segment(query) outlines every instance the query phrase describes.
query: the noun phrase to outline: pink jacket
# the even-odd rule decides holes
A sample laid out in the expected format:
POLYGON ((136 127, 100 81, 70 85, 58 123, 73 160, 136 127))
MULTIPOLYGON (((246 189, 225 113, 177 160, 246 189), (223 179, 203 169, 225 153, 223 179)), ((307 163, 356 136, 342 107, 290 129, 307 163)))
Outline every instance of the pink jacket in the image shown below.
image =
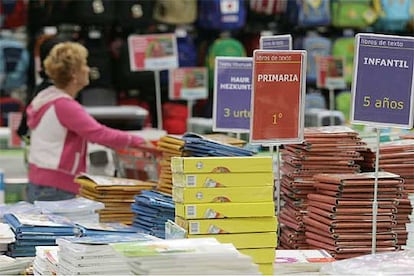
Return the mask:
POLYGON ((27 108, 28 124, 30 131, 31 141, 29 155, 29 181, 32 183, 45 186, 49 186, 74 193, 78 193, 79 185, 74 182, 74 177, 80 173, 86 171, 86 165, 87 143, 90 142, 100 144, 114 149, 123 148, 129 146, 137 146, 145 141, 143 138, 123 131, 110 128, 101 124, 88 114, 80 104, 67 94, 55 87, 52 86, 40 92, 33 100, 27 108))

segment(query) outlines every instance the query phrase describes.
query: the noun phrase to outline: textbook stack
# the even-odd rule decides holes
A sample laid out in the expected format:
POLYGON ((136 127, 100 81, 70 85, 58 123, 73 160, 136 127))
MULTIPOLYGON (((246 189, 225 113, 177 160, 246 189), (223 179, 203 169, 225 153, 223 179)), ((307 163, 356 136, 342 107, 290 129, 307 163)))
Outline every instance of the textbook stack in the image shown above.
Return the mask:
POLYGON ((36 249, 36 255, 33 262, 33 274, 36 275, 57 275, 58 271, 58 258, 57 253, 59 249, 60 248, 56 245, 57 246, 37 246, 36 249))
POLYGON ((139 242, 116 243, 111 245, 117 253, 125 257, 132 273, 136 275, 235 275, 260 275, 258 265, 254 264, 251 257, 241 254, 236 249, 232 244, 223 244, 212 238, 203 238, 201 239, 179 239, 139 242))
POLYGON ((57 254, 58 262, 58 275, 85 275, 89 274, 102 275, 131 275, 130 269, 124 257, 113 249, 111 245, 113 243, 144 242, 158 240, 157 238, 144 234, 133 234, 127 235, 109 234, 107 235, 99 235, 86 237, 72 238, 60 238, 55 241, 59 247, 57 254))
POLYGON ((273 265, 277 240, 277 220, 275 216, 275 205, 273 199, 274 180, 272 166, 272 158, 268 156, 252 156, 248 157, 173 157, 171 163, 173 183, 173 199, 176 205, 175 222, 187 231, 187 238, 200 238, 213 237, 223 243, 231 243, 242 253, 252 257, 254 262, 259 265, 261 272, 265 274, 273 274, 273 265))
POLYGON ((70 220, 64 217, 50 214, 24 213, 9 213, 4 215, 4 219, 9 225, 14 233, 16 241, 9 245, 7 255, 14 257, 32 257, 36 255, 35 246, 45 246, 56 245, 56 238, 64 236, 79 236, 81 233, 79 228, 70 220))
POLYGON ((397 211, 396 201, 398 197, 403 179, 395 174, 384 172, 378 172, 377 179, 374 172, 354 174, 318 174, 314 176, 316 192, 308 195, 309 203, 307 209, 307 214, 304 218, 307 243, 317 248, 325 249, 336 259, 344 259, 372 253, 373 201, 374 185, 376 181, 378 185, 377 200, 378 206, 376 220, 376 252, 394 251, 398 249, 396 237, 393 228, 396 224, 395 215, 397 211))
MULTIPOLYGON (((412 209, 412 211, 410 215, 409 216, 409 221, 406 225, 407 237, 406 241, 406 245, 402 246, 403 249, 409 249, 414 250, 414 209, 412 209)), ((408 193, 408 199, 410 200, 411 206, 414 206, 414 193, 410 193, 409 195, 408 193)))
POLYGON ((158 183, 157 190, 172 195, 172 185, 171 162, 171 158, 175 156, 184 156, 183 145, 184 147, 185 142, 180 136, 176 135, 167 135, 160 138, 157 144, 157 149, 161 151, 160 170, 160 174, 158 183))
POLYGON ((29 257, 15 258, 4 255, 0 255, 0 275, 28 275, 28 271, 33 261, 33 257, 29 257))
POLYGON ((396 215, 397 224, 394 230, 397 234, 398 245, 406 245, 407 233, 405 226, 409 221, 409 216, 412 210, 412 206, 407 198, 409 193, 414 193, 414 139, 404 139, 402 140, 398 140, 381 143, 379 150, 379 167, 381 170, 391 172, 399 175, 404 179, 404 183, 402 183, 401 188, 402 198, 398 199, 398 203, 397 207, 398 211, 396 215))
POLYGON ((207 134, 202 136, 194 133, 188 133, 184 135, 168 135, 161 137, 157 145, 158 149, 162 152, 162 157, 160 163, 160 175, 157 190, 168 194, 172 194, 172 189, 173 183, 172 183, 171 160, 172 157, 195 156, 209 156, 213 155, 218 156, 239 156, 234 152, 241 153, 244 155, 252 155, 251 152, 240 149, 245 143, 245 141, 222 134, 207 134), (217 152, 217 148, 226 149, 226 151, 217 152))
POLYGON ((0 223, 0 254, 4 254, 7 251, 8 247, 9 244, 15 242, 15 236, 9 225, 6 223, 0 223))
POLYGON ((135 214, 132 225, 144 233, 150 234, 160 238, 165 238, 165 223, 169 220, 174 220, 175 211, 175 207, 171 195, 163 193, 156 191, 142 191, 141 194, 134 196, 135 202, 131 205, 132 211, 135 214))
POLYGON ((106 176, 85 174, 81 174, 74 179, 81 186, 79 191, 81 196, 104 204, 105 208, 99 210, 99 218, 100 222, 117 222, 127 224, 132 224, 134 214, 131 210, 131 205, 134 201, 134 196, 145 190, 152 190, 156 185, 156 183, 132 179, 106 176))
POLYGON ((294 144, 284 145, 284 149, 282 149, 281 182, 281 197, 284 203, 279 214, 279 222, 281 223, 280 248, 287 249, 308 249, 311 247, 306 243, 305 228, 303 218, 307 211, 308 201, 307 194, 315 192, 313 175, 320 173, 358 173, 361 167, 355 162, 363 159, 361 152, 367 149, 366 143, 362 141, 355 130, 345 126, 327 126, 325 127, 309 127, 304 129, 304 142, 300 144, 294 144))
POLYGON ((64 216, 72 221, 82 223, 82 222, 95 223, 99 222, 99 210, 103 209, 106 206, 101 202, 100 202, 82 197, 77 197, 75 198, 66 200, 48 201, 35 201, 34 206, 41 209, 41 213, 46 214, 54 214, 64 216))

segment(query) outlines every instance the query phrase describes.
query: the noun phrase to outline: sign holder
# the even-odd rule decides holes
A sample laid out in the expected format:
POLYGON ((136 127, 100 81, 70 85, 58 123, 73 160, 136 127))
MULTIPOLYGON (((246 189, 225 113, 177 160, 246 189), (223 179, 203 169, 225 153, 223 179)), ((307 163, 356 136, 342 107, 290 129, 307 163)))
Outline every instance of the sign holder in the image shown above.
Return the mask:
MULTIPOLYGON (((280 195, 281 186, 280 177, 281 173, 280 164, 280 145, 294 143, 302 143, 304 139, 304 103, 306 84, 306 59, 307 55, 306 51, 298 50, 255 50, 253 54, 253 84, 251 105, 250 128, 250 144, 258 143, 269 146, 269 148, 272 158, 275 158, 274 153, 274 148, 276 145, 276 154, 277 166, 276 170, 277 177, 275 185, 276 211, 276 215, 280 215, 281 202, 280 195)), ((280 232, 279 224, 278 226, 278 232, 280 232)))
POLYGON ((128 45, 130 68, 131 71, 135 71, 150 70, 154 71, 157 120, 157 128, 162 129, 163 124, 162 111, 162 107, 160 77, 160 70, 166 70, 178 67, 178 53, 176 35, 172 33, 166 33, 164 34, 134 35, 128 36, 128 45))
POLYGON ((382 127, 412 128, 413 122, 414 88, 414 37, 409 37, 362 33, 358 33, 355 38, 356 50, 354 60, 354 67, 352 89, 351 123, 370 125, 376 127, 376 150, 374 191, 372 207, 373 224, 372 225, 372 246, 371 250, 372 254, 376 254, 377 217, 378 213, 378 179, 379 163, 380 131, 382 127))
POLYGON ((169 75, 169 100, 187 100, 188 119, 192 118, 192 111, 195 100, 200 99, 204 99, 208 98, 208 73, 206 67, 183 67, 170 70, 169 75))
MULTIPOLYGON (((340 57, 330 56, 318 56, 316 59, 317 83, 317 87, 322 88, 328 89, 329 93, 329 109, 331 112, 335 110, 335 89, 345 89, 346 87, 345 79, 344 74, 344 58, 340 57)), ((331 114, 330 119, 330 126, 335 125, 335 118, 332 112, 331 114)))

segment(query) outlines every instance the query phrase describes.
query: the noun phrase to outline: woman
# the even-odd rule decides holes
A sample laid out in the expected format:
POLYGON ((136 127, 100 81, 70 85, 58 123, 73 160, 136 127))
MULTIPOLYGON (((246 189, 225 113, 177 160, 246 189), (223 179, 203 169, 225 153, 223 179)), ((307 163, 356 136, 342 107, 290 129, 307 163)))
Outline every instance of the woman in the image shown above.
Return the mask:
POLYGON ((32 101, 27 109, 28 125, 30 129, 29 180, 27 199, 30 203, 36 200, 61 200, 71 198, 78 194, 79 186, 74 180, 75 176, 86 170, 87 142, 97 143, 112 148, 134 147, 144 143, 144 138, 104 126, 91 117, 75 99, 80 90, 89 84, 89 73, 90 69, 87 64, 88 50, 79 43, 71 42, 63 42, 54 46, 44 62, 44 66, 46 73, 53 82, 53 85, 41 91, 32 101))

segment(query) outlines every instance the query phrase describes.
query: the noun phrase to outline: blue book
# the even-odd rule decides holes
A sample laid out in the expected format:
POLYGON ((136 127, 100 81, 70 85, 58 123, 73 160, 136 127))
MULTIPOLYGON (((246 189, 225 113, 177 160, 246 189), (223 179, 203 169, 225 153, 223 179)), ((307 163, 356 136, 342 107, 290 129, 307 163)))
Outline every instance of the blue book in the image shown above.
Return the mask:
POLYGON ((115 233, 119 234, 128 233, 135 233, 140 232, 136 228, 128 225, 117 222, 108 222, 106 223, 103 222, 99 223, 77 223, 77 226, 81 229, 82 235, 82 236, 101 235, 115 234, 115 233))
POLYGON ((13 214, 9 213, 4 215, 5 222, 9 224, 11 228, 14 232, 16 236, 20 234, 31 234, 35 233, 37 235, 45 234, 46 235, 65 235, 69 236, 74 235, 80 235, 80 229, 72 222, 68 219, 62 216, 47 214, 40 214, 18 213, 13 214))

